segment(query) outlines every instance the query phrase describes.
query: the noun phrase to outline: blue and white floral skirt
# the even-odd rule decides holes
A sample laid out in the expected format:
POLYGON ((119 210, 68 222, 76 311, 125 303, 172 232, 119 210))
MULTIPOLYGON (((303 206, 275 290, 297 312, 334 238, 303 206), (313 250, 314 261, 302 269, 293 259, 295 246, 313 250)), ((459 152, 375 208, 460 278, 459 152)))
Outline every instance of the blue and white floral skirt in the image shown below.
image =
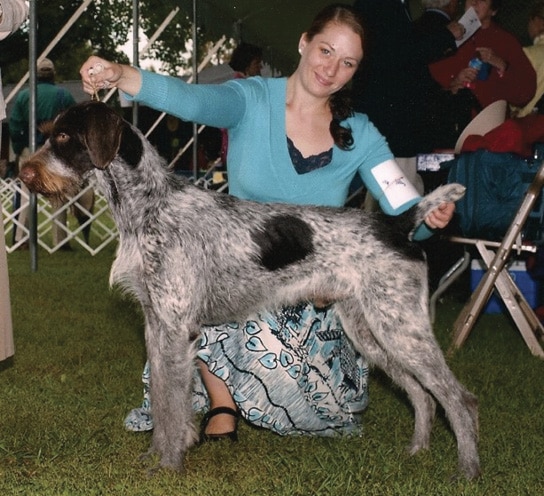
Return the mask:
MULTIPOLYGON (((368 366, 364 358, 354 350, 346 336, 333 306, 319 310, 310 304, 301 304, 293 307, 286 307, 277 313, 261 312, 243 324, 230 324, 203 328, 203 336, 198 355, 215 375, 225 381, 243 417, 254 425, 269 429, 281 435, 299 434, 329 436, 337 434, 360 434, 360 414, 368 405, 368 366)), ((149 392, 149 367, 147 363, 143 373, 144 399, 142 406, 131 411, 125 420, 126 429, 133 431, 144 431, 153 429, 152 410, 149 392)), ((196 368, 193 401, 194 411, 205 412, 209 406, 207 394, 196 368)))

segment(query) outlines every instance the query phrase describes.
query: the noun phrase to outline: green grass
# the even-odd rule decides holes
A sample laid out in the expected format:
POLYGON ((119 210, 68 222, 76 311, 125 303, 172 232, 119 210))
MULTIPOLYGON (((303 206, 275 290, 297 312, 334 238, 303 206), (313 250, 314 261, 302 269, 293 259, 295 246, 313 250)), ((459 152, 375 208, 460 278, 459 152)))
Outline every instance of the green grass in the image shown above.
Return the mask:
MULTIPOLYGON (((0 365, 0 495, 216 495, 505 495, 535 495, 544 492, 544 362, 531 356, 519 334, 505 316, 483 315, 465 345, 449 362, 456 375, 480 398, 482 480, 473 483, 451 480, 456 464, 455 442, 441 411, 436 419, 430 451, 411 458, 404 453, 412 432, 412 411, 403 394, 393 387, 383 375, 376 371, 371 378, 371 403, 364 417, 364 436, 350 439, 284 438, 241 424, 239 444, 218 443, 195 447, 187 454, 184 474, 164 470, 150 477, 146 469, 151 466, 138 458, 149 447, 150 435, 129 433, 121 425, 125 414, 141 400, 140 376, 145 357, 142 317, 137 306, 108 288, 108 273, 114 255, 111 250, 92 257, 78 248, 72 252, 40 254, 37 273, 31 271, 28 251, 9 255, 12 301, 16 346, 16 357, 0 365)), ((452 322, 463 305, 454 291, 439 305, 436 332, 444 349, 449 345, 452 322)))

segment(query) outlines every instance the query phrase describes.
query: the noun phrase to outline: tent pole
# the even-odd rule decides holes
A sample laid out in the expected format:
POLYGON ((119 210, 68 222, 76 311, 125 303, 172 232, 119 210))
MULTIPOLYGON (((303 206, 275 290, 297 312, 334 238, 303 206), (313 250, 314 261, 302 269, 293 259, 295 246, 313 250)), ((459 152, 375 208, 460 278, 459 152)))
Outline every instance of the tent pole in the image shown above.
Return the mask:
MULTIPOLYGON (((133 0, 133 58, 132 63, 134 67, 139 67, 139 0, 133 0)), ((138 108, 139 106, 137 102, 132 102, 132 122, 135 127, 139 126, 138 125, 138 108)))
MULTIPOLYGON (((173 9, 163 22, 157 29, 145 47, 140 51, 138 55, 138 59, 141 59, 160 35, 171 21, 175 15, 179 12, 179 6, 178 8, 173 9)), ((113 95, 117 90, 116 88, 112 88, 105 96, 102 100, 103 102, 107 102, 113 95)))
MULTIPOLYGON (((36 147, 37 99, 37 70, 36 66, 37 44, 37 0, 31 0, 29 6, 29 61, 30 61, 28 74, 30 78, 29 105, 29 149, 31 153, 35 153, 36 147)), ((34 192, 30 192, 29 199, 28 217, 29 221, 29 246, 31 262, 31 271, 36 273, 38 266, 37 241, 37 194, 34 192)))
MULTIPOLYGON (((194 77, 194 83, 198 85, 198 50, 197 27, 197 1, 193 0, 193 27, 192 25, 193 40, 192 70, 194 77)), ((193 162, 193 177, 195 181, 198 179, 198 127, 197 123, 193 123, 193 162)))
POLYGON ((157 29, 148 42, 139 54, 141 58, 149 49, 157 39, 171 21, 175 15, 179 12, 180 8, 176 7, 177 8, 173 9, 163 22, 157 29))

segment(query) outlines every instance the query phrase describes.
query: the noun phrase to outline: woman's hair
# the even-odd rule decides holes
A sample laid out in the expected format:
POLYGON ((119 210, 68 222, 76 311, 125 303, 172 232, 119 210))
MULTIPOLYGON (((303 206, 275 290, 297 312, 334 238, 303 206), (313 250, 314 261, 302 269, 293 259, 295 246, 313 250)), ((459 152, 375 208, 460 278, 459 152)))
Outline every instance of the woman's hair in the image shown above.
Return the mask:
POLYGON ((544 1, 536 1, 531 7, 531 9, 529 15, 529 19, 540 18, 544 19, 544 1))
MULTIPOLYGON (((364 44, 364 37, 363 20, 359 13, 351 6, 343 4, 332 4, 321 10, 315 17, 306 33, 307 40, 311 41, 316 35, 321 33, 332 22, 345 25, 349 27, 360 37, 362 48, 364 44)), ((336 145, 340 148, 345 150, 350 148, 353 144, 353 138, 351 129, 340 125, 340 122, 353 115, 353 109, 350 96, 348 90, 341 90, 331 95, 329 103, 333 117, 330 126, 330 131, 336 145)))
POLYGON ((255 45, 243 42, 241 42, 233 51, 229 64, 234 71, 245 73, 253 60, 257 59, 262 60, 263 56, 263 50, 259 47, 255 45))
POLYGON ((448 5, 449 4, 451 0, 422 0, 421 2, 423 7, 428 9, 433 8, 439 9, 444 7, 448 5))
POLYGON ((494 11, 498 11, 502 6, 502 0, 492 0, 491 3, 491 7, 494 11))

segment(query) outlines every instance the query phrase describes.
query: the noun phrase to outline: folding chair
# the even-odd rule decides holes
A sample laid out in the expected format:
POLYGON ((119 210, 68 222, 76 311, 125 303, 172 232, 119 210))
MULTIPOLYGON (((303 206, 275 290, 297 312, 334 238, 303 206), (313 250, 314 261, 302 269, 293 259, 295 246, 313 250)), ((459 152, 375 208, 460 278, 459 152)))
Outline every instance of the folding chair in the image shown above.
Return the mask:
MULTIPOLYGON (((507 270, 507 262, 513 250, 522 251, 536 251, 536 247, 524 245, 521 241, 523 230, 530 216, 535 214, 535 206, 544 185, 544 162, 542 162, 527 190, 520 205, 501 242, 474 238, 452 237, 449 241, 475 246, 485 266, 486 271, 453 325, 453 341, 449 351, 451 353, 462 346, 495 288, 532 354, 544 359, 544 350, 540 342, 544 335, 544 328, 538 318, 507 270)), ((466 249, 464 256, 453 265, 440 280, 439 286, 430 299, 430 314, 434 320, 436 300, 470 264, 470 254, 466 249)), ((542 221, 542 201, 540 211, 536 214, 542 221)))
MULTIPOLYGON (((524 197, 522 202, 501 242, 492 242, 480 239, 458 238, 453 238, 452 241, 475 245, 487 269, 474 291, 455 322, 453 328, 454 332, 453 341, 449 351, 451 353, 463 345, 494 289, 496 289, 528 347, 533 355, 544 358, 544 351, 540 341, 544 335, 544 328, 510 275, 506 266, 509 257, 513 249, 523 249, 521 242, 521 233, 529 217, 533 211, 544 184, 544 161, 537 172, 524 197)), ((462 266, 467 262, 464 260, 458 263, 462 266)))

